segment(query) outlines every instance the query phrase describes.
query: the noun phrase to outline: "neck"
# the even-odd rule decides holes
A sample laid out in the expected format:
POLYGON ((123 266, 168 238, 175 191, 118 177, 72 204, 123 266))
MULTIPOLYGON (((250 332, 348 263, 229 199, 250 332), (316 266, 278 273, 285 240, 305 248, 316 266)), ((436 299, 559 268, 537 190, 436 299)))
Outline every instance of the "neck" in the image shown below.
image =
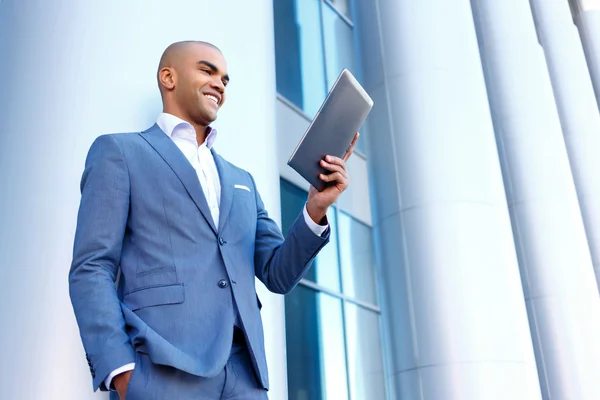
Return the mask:
POLYGON ((208 125, 199 124, 189 117, 180 112, 176 109, 166 106, 163 107, 163 112, 173 115, 191 124, 194 129, 196 133, 196 138, 199 147, 206 139, 208 125))
POLYGON ((197 124, 193 122, 187 121, 188 122, 194 127, 196 133, 196 137, 198 145, 198 146, 202 145, 205 141, 207 136, 207 126, 197 124))

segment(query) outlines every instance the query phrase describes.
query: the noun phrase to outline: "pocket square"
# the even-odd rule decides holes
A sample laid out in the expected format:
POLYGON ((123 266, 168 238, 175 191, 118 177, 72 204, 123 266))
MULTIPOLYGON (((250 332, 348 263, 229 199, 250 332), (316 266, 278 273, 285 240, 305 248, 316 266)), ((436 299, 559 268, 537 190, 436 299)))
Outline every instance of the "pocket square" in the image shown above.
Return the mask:
POLYGON ((247 186, 243 185, 236 184, 235 183, 234 188, 239 189, 246 190, 246 191, 250 192, 250 190, 247 186))

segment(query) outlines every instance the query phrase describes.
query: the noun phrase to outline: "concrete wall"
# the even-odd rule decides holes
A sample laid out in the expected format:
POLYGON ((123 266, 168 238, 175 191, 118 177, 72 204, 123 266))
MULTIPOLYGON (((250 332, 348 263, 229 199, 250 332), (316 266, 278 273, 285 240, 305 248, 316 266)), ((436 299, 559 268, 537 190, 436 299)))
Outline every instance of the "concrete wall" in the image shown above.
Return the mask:
MULTIPOLYGON (((247 2, 225 0, 220 2, 177 0, 171 1, 149 0, 78 2, 63 0, 2 0, 0 4, 0 75, 3 81, 0 93, 0 236, 0 315, 4 316, 0 329, 0 384, 5 398, 34 399, 79 399, 106 398, 104 394, 92 394, 91 381, 68 295, 67 282, 79 196, 79 183, 87 151, 94 138, 103 133, 141 130, 151 126, 161 109, 155 74, 159 58, 166 45, 179 40, 198 39, 212 42, 221 48, 228 61, 231 80, 227 101, 215 126, 220 130, 215 148, 228 159, 253 173, 267 207, 274 219, 279 220, 279 193, 275 133, 275 91, 272 6, 271 0, 247 2)), ((270 396, 274 399, 286 399, 285 338, 283 320, 283 299, 260 289, 272 386, 270 396)))

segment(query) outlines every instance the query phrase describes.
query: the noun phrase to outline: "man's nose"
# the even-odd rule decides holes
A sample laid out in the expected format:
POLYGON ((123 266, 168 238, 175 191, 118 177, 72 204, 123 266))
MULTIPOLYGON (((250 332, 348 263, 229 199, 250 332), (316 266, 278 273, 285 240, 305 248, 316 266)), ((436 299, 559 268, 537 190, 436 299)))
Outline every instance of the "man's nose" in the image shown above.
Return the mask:
POLYGON ((218 79, 213 80, 212 85, 213 88, 219 91, 219 93, 224 93, 225 89, 225 85, 223 83, 220 78, 216 78, 218 79))

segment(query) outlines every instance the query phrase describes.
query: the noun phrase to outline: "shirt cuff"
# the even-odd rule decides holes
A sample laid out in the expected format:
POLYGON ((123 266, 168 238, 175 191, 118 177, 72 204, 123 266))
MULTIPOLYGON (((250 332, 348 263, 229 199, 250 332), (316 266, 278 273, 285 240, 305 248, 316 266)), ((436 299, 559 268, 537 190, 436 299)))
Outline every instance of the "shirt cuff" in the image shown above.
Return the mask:
POLYGON ((318 236, 321 237, 325 231, 326 231, 329 226, 328 224, 324 225, 320 225, 314 222, 310 216, 309 215, 307 210, 306 203, 303 209, 303 213, 305 221, 308 226, 313 233, 318 236))
POLYGON ((105 385, 108 390, 114 390, 110 386, 114 377, 124 372, 132 370, 135 368, 135 363, 129 363, 117 369, 110 373, 108 377, 105 380, 105 385))

